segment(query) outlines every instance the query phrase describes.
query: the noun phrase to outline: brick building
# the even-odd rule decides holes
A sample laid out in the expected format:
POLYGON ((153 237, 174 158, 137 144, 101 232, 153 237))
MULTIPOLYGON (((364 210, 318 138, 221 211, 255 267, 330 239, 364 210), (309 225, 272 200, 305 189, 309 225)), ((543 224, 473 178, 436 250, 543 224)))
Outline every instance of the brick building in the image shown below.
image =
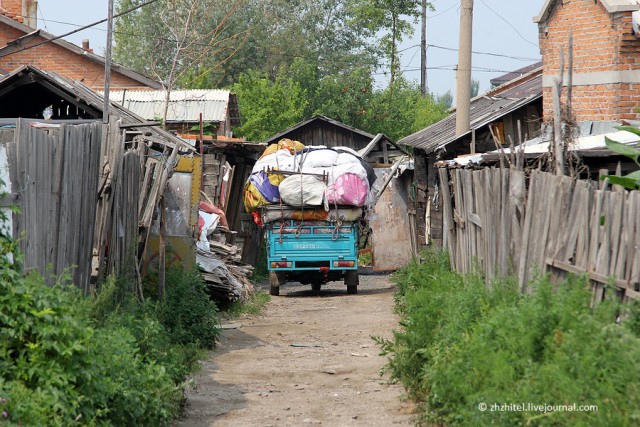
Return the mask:
MULTIPOLYGON (((56 37, 42 30, 36 30, 37 0, 0 0, 0 70, 11 71, 23 65, 32 65, 47 71, 51 71, 68 78, 82 82, 96 91, 104 88, 105 62, 104 58, 94 53, 88 46, 80 47, 61 39, 53 39, 56 37)), ((116 64, 111 66, 111 89, 130 89, 161 88, 159 83, 139 73, 116 64)))
MULTIPOLYGON (((640 3, 635 0, 545 0, 542 10, 534 20, 539 26, 539 41, 543 64, 543 113, 545 121, 551 121, 553 114, 552 82, 560 74, 560 49, 563 49, 565 57, 564 64, 565 73, 563 81, 566 87, 567 79, 567 56, 570 34, 573 34, 573 63, 572 106, 578 122, 589 121, 616 121, 622 119, 636 120, 640 117, 635 110, 640 104, 640 35, 635 32, 633 21, 640 12, 640 3)), ((566 89, 562 93, 566 97, 566 89)))

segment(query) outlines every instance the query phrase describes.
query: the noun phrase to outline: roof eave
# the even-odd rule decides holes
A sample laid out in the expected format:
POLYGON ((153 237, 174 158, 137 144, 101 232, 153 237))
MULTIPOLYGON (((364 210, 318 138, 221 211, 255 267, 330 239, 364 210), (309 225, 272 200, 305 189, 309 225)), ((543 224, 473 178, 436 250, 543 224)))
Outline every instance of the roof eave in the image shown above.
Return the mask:
MULTIPOLYGON (((640 4, 636 3, 632 3, 627 0, 619 1, 621 0, 600 0, 608 13, 616 13, 634 11, 640 10, 640 4)), ((553 4, 558 0, 546 0, 539 14, 533 18, 533 22, 540 24, 547 20, 551 12, 553 4)))
MULTIPOLYGON (((74 44, 62 39, 57 38, 52 34, 42 30, 37 30, 3 15, 0 15, 0 23, 3 23, 19 31, 24 32, 26 36, 37 35, 58 45, 72 52, 86 57, 92 61, 104 65, 106 60, 99 55, 89 52, 74 44)), ((118 64, 112 63, 111 68, 121 74, 126 76, 147 86, 157 89, 161 88, 160 82, 151 79, 133 70, 127 68, 118 64)), ((0 48, 1 52, 11 44, 7 44, 7 46, 0 48)))

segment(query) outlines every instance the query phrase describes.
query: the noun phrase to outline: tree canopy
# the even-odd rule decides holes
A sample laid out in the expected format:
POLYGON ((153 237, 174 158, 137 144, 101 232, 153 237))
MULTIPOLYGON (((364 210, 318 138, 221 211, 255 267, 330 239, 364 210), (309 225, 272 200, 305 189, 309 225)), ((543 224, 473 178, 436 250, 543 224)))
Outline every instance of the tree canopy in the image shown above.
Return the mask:
MULTIPOLYGON (((208 0, 161 0, 152 7, 144 7, 116 20, 114 56, 119 63, 161 80, 167 92, 175 88, 229 88, 237 94, 243 123, 234 132, 253 141, 263 140, 317 114, 322 114, 371 133, 382 132, 395 139, 408 135, 442 118, 447 113, 446 96, 441 100, 431 95, 422 97, 418 86, 403 77, 398 66, 398 44, 412 32, 412 24, 420 12, 421 0, 392 1, 388 0, 238 0, 234 1, 208 0), (383 89, 376 86, 375 75, 380 72, 390 75, 389 85, 383 89)), ((117 10, 122 11, 138 4, 143 0, 117 0, 117 10)))

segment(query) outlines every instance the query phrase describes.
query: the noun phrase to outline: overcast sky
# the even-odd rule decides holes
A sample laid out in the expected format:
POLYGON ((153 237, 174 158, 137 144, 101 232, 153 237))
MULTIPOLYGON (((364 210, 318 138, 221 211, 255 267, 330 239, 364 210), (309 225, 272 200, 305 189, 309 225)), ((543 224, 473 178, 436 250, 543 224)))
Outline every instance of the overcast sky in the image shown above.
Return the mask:
MULTIPOLYGON (((532 20, 541 10, 544 0, 474 0, 473 46, 473 78, 480 81, 480 93, 490 89, 489 80, 502 74, 532 64, 540 59, 537 26, 532 20)), ((455 70, 459 32, 459 12, 460 0, 434 0, 435 11, 428 12, 427 42, 429 46, 427 52, 429 90, 440 95, 450 89, 455 93, 455 70)), ((69 32, 80 26, 94 22, 107 17, 108 0, 39 0, 38 26, 56 35, 69 32)), ((402 43, 402 61, 404 74, 410 80, 419 81, 420 53, 420 31, 417 24, 414 38, 402 43)), ((80 46, 82 39, 88 38, 95 52, 102 55, 106 44, 106 24, 70 36, 66 39, 80 46)), ((377 79, 384 85, 385 77, 381 74, 377 79)))

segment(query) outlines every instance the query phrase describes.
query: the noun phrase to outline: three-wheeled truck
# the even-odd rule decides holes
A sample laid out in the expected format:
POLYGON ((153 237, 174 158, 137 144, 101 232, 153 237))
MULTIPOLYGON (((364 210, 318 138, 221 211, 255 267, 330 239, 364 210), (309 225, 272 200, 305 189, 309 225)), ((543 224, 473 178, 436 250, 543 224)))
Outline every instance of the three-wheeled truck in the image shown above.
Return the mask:
POLYGON ((359 225, 357 221, 350 222, 334 221, 305 221, 283 220, 266 224, 267 261, 270 279, 270 295, 279 295, 279 286, 289 281, 295 281, 305 284, 311 284, 312 290, 318 291, 325 282, 344 280, 348 294, 356 294, 359 282, 358 267, 359 225))

